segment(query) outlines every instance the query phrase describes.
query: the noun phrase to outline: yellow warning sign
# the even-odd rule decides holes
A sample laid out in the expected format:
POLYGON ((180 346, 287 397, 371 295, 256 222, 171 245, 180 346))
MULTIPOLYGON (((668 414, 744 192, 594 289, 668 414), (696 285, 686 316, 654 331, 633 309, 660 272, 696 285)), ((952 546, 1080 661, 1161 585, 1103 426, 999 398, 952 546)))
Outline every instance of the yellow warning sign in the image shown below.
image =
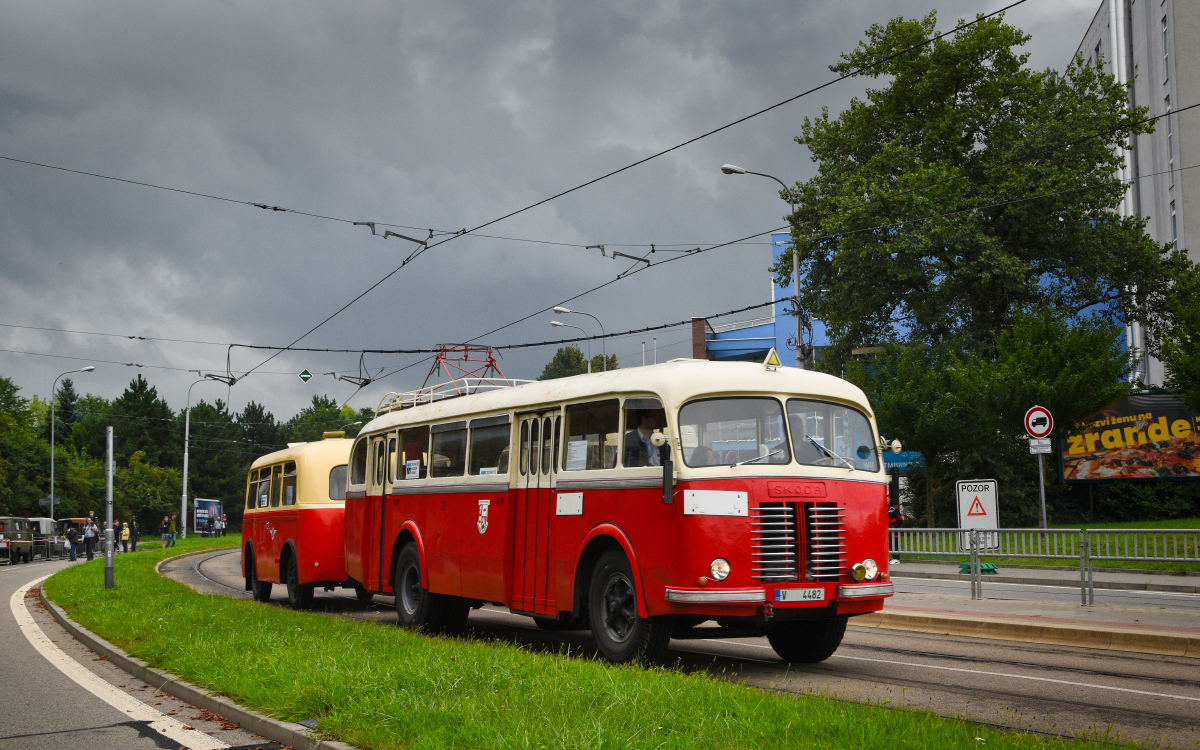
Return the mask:
POLYGON ((775 348, 771 348, 766 357, 763 363, 765 368, 771 370, 783 366, 776 352, 775 348))

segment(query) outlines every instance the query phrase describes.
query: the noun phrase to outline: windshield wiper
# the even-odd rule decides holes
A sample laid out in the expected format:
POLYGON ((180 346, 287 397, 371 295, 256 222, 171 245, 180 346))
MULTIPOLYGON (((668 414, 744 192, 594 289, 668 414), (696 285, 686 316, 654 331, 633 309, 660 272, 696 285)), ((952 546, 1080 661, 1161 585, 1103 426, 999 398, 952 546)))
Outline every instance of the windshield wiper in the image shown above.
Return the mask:
POLYGON ((729 465, 734 467, 755 462, 772 457, 783 452, 785 450, 781 447, 769 453, 729 465))
POLYGON ((833 452, 818 442, 813 438, 811 436, 805 435, 807 441, 831 458, 843 461, 847 464, 848 468, 853 469, 857 468, 856 464, 852 461, 833 452))

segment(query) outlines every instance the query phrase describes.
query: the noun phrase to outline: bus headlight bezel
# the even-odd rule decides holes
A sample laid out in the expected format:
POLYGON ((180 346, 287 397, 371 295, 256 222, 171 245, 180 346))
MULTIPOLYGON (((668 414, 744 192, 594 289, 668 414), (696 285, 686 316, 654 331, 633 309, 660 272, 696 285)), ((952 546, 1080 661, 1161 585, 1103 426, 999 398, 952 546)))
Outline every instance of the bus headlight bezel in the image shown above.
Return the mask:
POLYGON ((852 566, 850 574, 854 581, 858 582, 867 581, 871 581, 878 577, 879 573, 878 565, 873 558, 868 558, 863 561, 852 566))
POLYGON ((718 582, 726 579, 729 575, 731 571, 731 567, 727 559, 719 557, 713 560, 709 570, 711 579, 718 582))

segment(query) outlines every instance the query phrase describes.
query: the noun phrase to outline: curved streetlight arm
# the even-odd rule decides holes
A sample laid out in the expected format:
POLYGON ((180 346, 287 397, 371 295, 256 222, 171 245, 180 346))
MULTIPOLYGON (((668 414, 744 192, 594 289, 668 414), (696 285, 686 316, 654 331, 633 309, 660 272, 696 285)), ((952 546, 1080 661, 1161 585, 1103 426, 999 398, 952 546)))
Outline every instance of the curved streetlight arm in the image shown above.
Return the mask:
POLYGON ((570 324, 564 323, 560 321, 551 321, 551 325, 555 327, 569 327, 581 331, 586 339, 588 346, 588 351, 587 372, 591 373, 590 337, 584 328, 570 324))
POLYGON ((593 319, 601 329, 602 335, 602 354, 603 358, 602 367, 602 371, 606 371, 607 367, 606 340, 606 332, 604 326, 597 316, 583 311, 571 310, 564 307, 555 307, 554 312, 560 314, 564 313, 569 314, 577 314, 584 315, 593 319))
POLYGON ((187 397, 187 406, 185 412, 185 436, 183 460, 181 506, 179 529, 180 539, 186 539, 186 507, 188 492, 188 470, 190 427, 190 401, 191 391, 194 385, 204 382, 223 382, 217 377, 206 374, 189 386, 187 397))

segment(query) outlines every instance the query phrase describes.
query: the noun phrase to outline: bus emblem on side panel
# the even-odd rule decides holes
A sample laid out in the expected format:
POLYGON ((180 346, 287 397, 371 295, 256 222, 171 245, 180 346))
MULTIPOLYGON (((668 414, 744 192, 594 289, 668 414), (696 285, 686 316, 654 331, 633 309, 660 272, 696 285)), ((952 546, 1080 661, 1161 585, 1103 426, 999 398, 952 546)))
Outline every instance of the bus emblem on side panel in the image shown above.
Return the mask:
POLYGON ((479 516, 477 520, 477 528, 480 534, 484 534, 488 528, 488 509, 491 501, 488 499, 479 499, 479 516))

